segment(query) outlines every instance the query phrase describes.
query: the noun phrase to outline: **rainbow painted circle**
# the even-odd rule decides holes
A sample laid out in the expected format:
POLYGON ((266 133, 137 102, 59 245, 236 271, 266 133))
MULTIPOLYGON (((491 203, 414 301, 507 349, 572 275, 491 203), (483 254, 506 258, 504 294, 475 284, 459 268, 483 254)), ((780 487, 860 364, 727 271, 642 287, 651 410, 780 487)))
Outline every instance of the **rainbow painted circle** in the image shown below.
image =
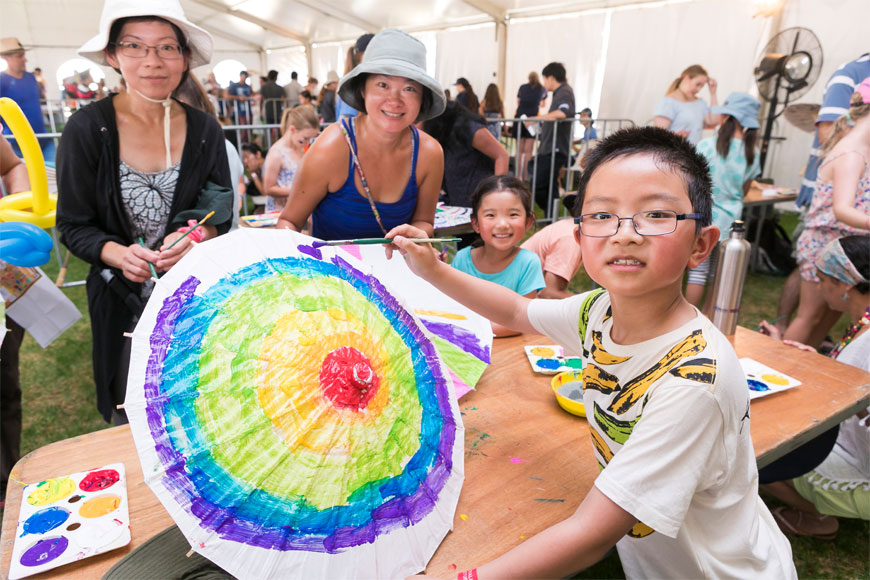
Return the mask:
POLYGON ((374 541, 379 535, 420 522, 432 509, 453 468, 452 456, 457 427, 448 396, 448 385, 436 349, 415 320, 378 280, 335 255, 330 261, 292 257, 265 260, 242 268, 203 290, 200 279, 190 275, 163 301, 150 336, 150 350, 144 384, 147 420, 163 472, 163 486, 208 530, 225 539, 263 548, 334 553, 374 541))

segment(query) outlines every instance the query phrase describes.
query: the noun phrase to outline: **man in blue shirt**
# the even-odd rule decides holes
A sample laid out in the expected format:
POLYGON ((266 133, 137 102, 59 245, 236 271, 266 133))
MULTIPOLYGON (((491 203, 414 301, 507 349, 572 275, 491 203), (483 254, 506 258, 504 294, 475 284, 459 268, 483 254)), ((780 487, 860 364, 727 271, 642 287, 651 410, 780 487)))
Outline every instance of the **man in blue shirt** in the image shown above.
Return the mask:
MULTIPOLYGON (((46 133, 40 101, 40 90, 39 85, 34 75, 26 71, 26 62, 25 49, 18 39, 13 37, 0 38, 0 55, 7 63, 7 70, 0 74, 0 97, 9 97, 18 104, 36 134, 46 133)), ((55 155, 55 146, 52 139, 39 139, 45 161, 53 162, 55 155)), ((17 157, 22 155, 16 141, 12 139, 11 144, 17 157)), ((4 134, 13 134, 8 126, 4 125, 3 130, 4 134)))
POLYGON ((248 72, 243 70, 240 74, 239 82, 235 82, 231 83, 227 90, 228 98, 230 100, 236 101, 233 110, 233 114, 236 124, 243 125, 247 125, 251 123, 250 105, 250 101, 252 97, 252 88, 247 84, 248 72))

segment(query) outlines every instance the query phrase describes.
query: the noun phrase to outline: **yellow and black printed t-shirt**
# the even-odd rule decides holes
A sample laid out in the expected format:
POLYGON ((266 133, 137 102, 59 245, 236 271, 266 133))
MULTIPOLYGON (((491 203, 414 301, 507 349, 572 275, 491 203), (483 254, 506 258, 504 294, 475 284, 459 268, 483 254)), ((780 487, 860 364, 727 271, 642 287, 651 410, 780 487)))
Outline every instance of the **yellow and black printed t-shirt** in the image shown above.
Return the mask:
POLYGON ((757 471, 749 427, 749 391, 736 355, 729 341, 701 313, 679 328, 648 341, 624 346, 611 341, 612 316, 609 295, 600 290, 561 300, 534 300, 527 311, 534 328, 563 346, 567 353, 584 356, 584 403, 600 473, 594 485, 611 500, 640 521, 617 545, 622 563, 628 578, 689 578, 714 577, 796 578, 790 546, 757 493, 757 471))

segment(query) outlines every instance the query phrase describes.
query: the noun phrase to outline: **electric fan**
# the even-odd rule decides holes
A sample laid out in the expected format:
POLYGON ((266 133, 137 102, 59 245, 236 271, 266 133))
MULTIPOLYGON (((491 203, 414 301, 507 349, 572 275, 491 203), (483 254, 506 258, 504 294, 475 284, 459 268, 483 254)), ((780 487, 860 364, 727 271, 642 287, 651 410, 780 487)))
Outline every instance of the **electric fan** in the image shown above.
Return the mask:
POLYGON ((782 31, 772 38, 763 51, 761 60, 754 70, 754 74, 760 97, 769 103, 761 144, 760 163, 763 172, 774 120, 781 115, 790 102, 796 100, 810 89, 818 78, 823 62, 822 48, 816 35, 808 28, 794 27, 782 31))

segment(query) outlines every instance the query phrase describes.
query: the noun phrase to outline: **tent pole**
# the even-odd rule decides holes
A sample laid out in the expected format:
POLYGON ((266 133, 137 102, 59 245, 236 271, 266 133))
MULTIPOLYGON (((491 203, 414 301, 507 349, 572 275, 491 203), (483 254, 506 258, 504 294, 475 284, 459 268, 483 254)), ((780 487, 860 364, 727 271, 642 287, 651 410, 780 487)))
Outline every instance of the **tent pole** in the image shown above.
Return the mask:
POLYGON ((501 95, 505 96, 506 80, 507 37, 508 28, 505 20, 495 20, 495 29, 497 44, 497 59, 496 84, 501 95))

